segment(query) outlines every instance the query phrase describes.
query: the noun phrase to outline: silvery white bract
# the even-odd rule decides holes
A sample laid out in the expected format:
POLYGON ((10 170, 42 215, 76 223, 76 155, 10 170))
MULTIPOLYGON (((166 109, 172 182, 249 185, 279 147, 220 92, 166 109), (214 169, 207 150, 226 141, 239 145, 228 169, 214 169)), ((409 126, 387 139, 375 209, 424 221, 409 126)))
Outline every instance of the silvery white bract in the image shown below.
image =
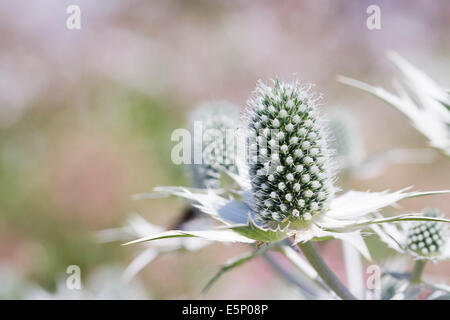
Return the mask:
POLYGON ((57 284, 57 289, 53 292, 48 291, 36 283, 31 282, 22 274, 15 270, 10 266, 4 265, 0 265, 0 299, 5 300, 17 299, 26 300, 65 300, 70 299, 83 300, 106 299, 148 299, 150 298, 140 281, 136 279, 133 282, 125 283, 120 280, 120 276, 123 271, 121 268, 114 266, 104 266, 96 270, 88 276, 86 283, 82 282, 80 289, 74 290, 69 289, 67 285, 67 274, 62 275, 57 284))
POLYGON ((359 81, 345 77, 340 77, 340 81, 351 86, 364 90, 380 98, 393 106, 406 115, 420 132, 429 139, 430 144, 441 151, 448 156, 450 156, 450 97, 449 93, 438 85, 424 73, 410 64, 396 53, 390 53, 389 57, 402 73, 405 79, 403 83, 394 83, 397 90, 397 95, 393 94, 382 88, 369 85, 359 81))
POLYGON ((416 149, 394 148, 372 154, 367 154, 362 137, 363 133, 355 117, 350 111, 343 107, 335 107, 327 111, 328 128, 330 139, 328 140, 329 148, 334 151, 332 154, 332 159, 339 170, 341 174, 349 174, 360 179, 370 179, 380 175, 386 171, 390 165, 401 164, 407 164, 430 163, 434 157, 430 150, 422 149, 416 149))
MULTIPOLYGON (((234 159, 235 149, 234 133, 239 123, 238 107, 226 101, 211 101, 200 104, 190 115, 190 129, 193 140, 192 161, 188 168, 194 186, 200 190, 209 188, 218 189, 221 185, 221 170, 226 170, 233 173, 237 171, 234 159), (195 152, 200 152, 201 164, 195 164, 195 152), (232 130, 232 141, 229 141, 228 130, 232 130)), ((124 272, 123 278, 128 281, 160 255, 170 252, 186 250, 191 251, 197 251, 212 242, 196 238, 174 238, 159 242, 155 245, 149 246, 133 260, 124 272)), ((104 242, 115 241, 124 241, 154 234, 158 234, 167 230, 162 227, 152 224, 136 214, 128 220, 127 225, 121 228, 104 230, 99 233, 100 240, 104 242)), ((196 210, 196 218, 190 217, 182 226, 181 230, 199 230, 211 227, 209 217, 196 210)))
MULTIPOLYGON (((386 243, 391 248, 401 253, 406 253, 411 255, 418 260, 427 260, 436 261, 450 259, 450 244, 448 240, 449 234, 448 225, 444 223, 433 221, 435 222, 413 222, 401 223, 394 225, 372 226, 372 228, 382 241, 386 243)), ((444 216, 434 209, 426 209, 423 214, 424 216, 435 217, 440 217, 444 216)))
MULTIPOLYGON (((123 272, 122 279, 127 282, 129 281, 146 266, 163 254, 178 251, 196 251, 212 243, 211 242, 200 238, 172 238, 165 241, 156 242, 150 246, 149 244, 129 265, 123 272)), ((128 219, 127 223, 124 227, 112 229, 103 230, 97 233, 97 237, 101 242, 126 241, 154 234, 160 234, 166 231, 164 228, 150 223, 137 214, 135 214, 128 219)), ((211 226, 208 220, 206 222, 204 217, 200 217, 189 221, 183 225, 183 229, 188 230, 192 229, 196 230, 211 226)))
POLYGON ((232 172, 236 172, 235 163, 234 159, 235 155, 234 131, 239 127, 239 111, 238 107, 226 101, 212 101, 203 103, 194 110, 190 117, 190 122, 191 132, 193 139, 192 163, 189 167, 192 172, 194 186, 198 188, 211 188, 216 189, 220 187, 220 175, 219 168, 224 168, 232 172), (197 155, 197 158, 201 158, 201 163, 195 163, 196 153, 202 153, 197 155), (231 141, 228 140, 231 134, 231 141), (195 127, 200 125, 200 129, 195 127))
MULTIPOLYGON (((354 246, 366 257, 370 257, 364 241, 361 236, 361 230, 371 225, 405 221, 435 221, 450 222, 442 218, 427 217, 415 214, 405 214, 393 217, 379 217, 374 215, 380 210, 408 198, 444 193, 450 191, 410 192, 405 189, 394 192, 366 192, 350 191, 334 197, 333 190, 327 183, 326 206, 312 206, 314 201, 309 199, 305 188, 311 180, 306 182, 296 192, 295 181, 290 184, 292 196, 297 201, 289 208, 290 216, 280 222, 276 220, 260 219, 262 212, 256 211, 262 208, 256 204, 261 201, 258 194, 259 190, 251 179, 257 172, 251 171, 242 159, 237 159, 238 174, 225 171, 242 189, 226 193, 221 190, 203 190, 180 187, 156 187, 154 192, 187 199, 197 208, 219 221, 224 226, 210 230, 189 231, 175 230, 149 235, 130 242, 132 243, 177 237, 198 237, 213 241, 250 243, 279 241, 288 237, 293 237, 295 243, 335 238, 347 241, 354 246), (310 211, 304 211, 299 203, 302 196, 310 211), (298 219, 294 209, 299 211, 298 219)), ((278 88, 272 92, 273 100, 270 105, 262 104, 267 108, 274 107, 281 114, 284 109, 287 113, 286 118, 294 120, 295 114, 289 114, 289 110, 298 112, 301 105, 299 102, 310 96, 296 81, 290 84, 277 84, 278 88), (294 97, 279 88, 284 88, 291 94, 298 94, 300 97, 294 97), (273 106, 273 102, 278 102, 277 107, 273 106), (283 103, 291 106, 284 108, 283 103), (275 96, 281 92, 281 97, 275 96)), ((295 170, 295 167, 289 168, 289 156, 297 156, 310 173, 316 173, 315 169, 310 169, 317 163, 308 151, 315 148, 312 143, 299 157, 295 154, 297 149, 289 145, 283 161, 287 170, 295 170)), ((317 157, 323 157, 328 161, 323 152, 327 147, 321 142, 318 153, 314 152, 317 157)), ((291 200, 285 198, 287 193, 283 193, 284 197, 283 202, 279 205, 279 215, 285 214, 280 205, 291 200)), ((257 92, 267 93, 270 88, 259 85, 257 92)), ((265 175, 267 184, 271 183, 269 176, 265 175)), ((320 192, 311 191, 317 198, 320 192)), ((302 142, 294 141, 294 146, 298 146, 302 142)), ((280 184, 280 175, 274 188, 280 184)), ((292 133, 287 131, 285 135, 291 137, 292 133)), ((315 107, 315 104, 308 104, 308 108, 315 107)), ((249 106, 255 103, 253 96, 249 106)), ((307 111, 304 120, 309 117, 307 111)), ((326 181, 327 177, 323 178, 319 181, 326 181)), ((324 166, 332 165, 324 162, 324 166)), ((282 190, 277 189, 280 196, 282 190)), ((302 128, 295 127, 297 131, 302 128)), ((275 118, 271 120, 273 125, 275 118)), ((291 164, 297 166, 297 162, 291 164)), ((289 178, 285 176, 287 183, 289 178)))
POLYGON ((330 132, 330 138, 327 142, 330 149, 334 151, 333 158, 334 162, 340 170, 358 166, 363 162, 366 157, 366 152, 362 136, 362 132, 357 121, 352 113, 344 107, 334 107, 327 112, 328 128, 330 132))

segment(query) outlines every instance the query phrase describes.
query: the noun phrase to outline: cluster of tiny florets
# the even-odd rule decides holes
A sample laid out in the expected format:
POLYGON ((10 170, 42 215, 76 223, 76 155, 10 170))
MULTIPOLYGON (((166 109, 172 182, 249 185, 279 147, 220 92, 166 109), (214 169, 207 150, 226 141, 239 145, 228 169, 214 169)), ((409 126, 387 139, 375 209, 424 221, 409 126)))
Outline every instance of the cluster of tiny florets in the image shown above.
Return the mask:
POLYGON ((316 214, 326 211, 333 196, 332 175, 328 150, 325 135, 317 109, 318 98, 310 92, 310 86, 300 87, 297 82, 287 84, 274 81, 272 88, 260 83, 247 104, 248 110, 250 136, 248 140, 249 160, 249 170, 257 215, 261 222, 309 221, 316 214))
MULTIPOLYGON (((447 227, 445 223, 435 222, 421 222, 411 225, 407 232, 407 243, 408 249, 417 254, 424 257, 436 255, 439 255, 446 242, 447 236, 447 227)), ((424 213, 426 216, 437 217, 439 213, 435 210, 430 210, 424 213)))
POLYGON ((237 172, 235 159, 236 155, 236 149, 235 132, 239 124, 239 112, 237 107, 232 104, 224 101, 202 103, 191 115, 191 130, 194 134, 193 139, 192 162, 191 167, 195 186, 199 188, 220 188, 220 170, 225 169, 234 173, 237 172), (194 164, 194 152, 201 152, 201 164, 194 164), (195 123, 202 126, 200 131, 194 129, 195 123))

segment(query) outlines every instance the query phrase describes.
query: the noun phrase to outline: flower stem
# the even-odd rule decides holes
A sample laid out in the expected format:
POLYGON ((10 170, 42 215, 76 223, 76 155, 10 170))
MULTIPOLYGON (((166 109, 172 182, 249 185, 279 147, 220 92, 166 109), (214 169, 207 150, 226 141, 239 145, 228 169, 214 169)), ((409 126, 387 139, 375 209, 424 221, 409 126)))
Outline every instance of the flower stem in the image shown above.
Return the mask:
POLYGON ((343 300, 358 300, 342 283, 331 270, 326 264, 319 254, 316 248, 312 242, 309 241, 305 243, 299 243, 298 245, 301 250, 306 258, 317 272, 322 279, 327 285, 331 289, 343 300))
POLYGON ((414 283, 420 283, 421 281, 421 277, 423 273, 426 264, 426 260, 417 260, 414 265, 414 268, 411 276, 410 281, 414 283))
POLYGON ((313 289, 308 285, 299 279, 298 279, 284 268, 274 259, 269 255, 266 253, 264 253, 263 256, 265 259, 274 270, 283 278, 289 283, 295 286, 307 297, 311 299, 313 299, 317 297, 313 289))

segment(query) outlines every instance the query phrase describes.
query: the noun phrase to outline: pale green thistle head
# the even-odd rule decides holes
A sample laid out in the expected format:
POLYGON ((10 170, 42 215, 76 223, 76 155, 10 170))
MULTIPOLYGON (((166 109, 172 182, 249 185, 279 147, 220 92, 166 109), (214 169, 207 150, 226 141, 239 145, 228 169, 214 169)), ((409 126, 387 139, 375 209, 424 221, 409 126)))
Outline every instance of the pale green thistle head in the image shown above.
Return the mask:
POLYGON ((203 103, 196 108, 192 113, 190 119, 190 125, 193 136, 192 165, 190 166, 195 187, 202 188, 220 188, 221 183, 220 178, 221 176, 220 171, 223 169, 236 173, 237 172, 235 159, 236 149, 234 138, 234 134, 239 125, 239 111, 238 107, 226 101, 213 101, 203 103), (202 164, 194 164, 194 154, 197 150, 201 150, 202 164), (194 129, 194 125, 201 125, 201 131, 194 129))
MULTIPOLYGON (((448 237, 447 225, 445 223, 435 222, 420 222, 418 223, 411 224, 407 231, 407 248, 415 254, 425 258, 440 255, 443 248, 445 247, 448 237)), ((439 211, 436 209, 426 209, 424 212, 424 216, 435 217, 439 217, 439 211)))
POLYGON ((254 199, 254 204, 258 220, 266 224, 281 223, 304 223, 310 221, 315 215, 326 211, 334 195, 332 167, 330 161, 330 156, 327 146, 322 120, 318 113, 317 106, 319 98, 310 91, 310 86, 301 86, 296 82, 283 84, 276 79, 271 87, 260 82, 251 98, 247 101, 250 136, 248 141, 249 157, 249 171, 254 199))

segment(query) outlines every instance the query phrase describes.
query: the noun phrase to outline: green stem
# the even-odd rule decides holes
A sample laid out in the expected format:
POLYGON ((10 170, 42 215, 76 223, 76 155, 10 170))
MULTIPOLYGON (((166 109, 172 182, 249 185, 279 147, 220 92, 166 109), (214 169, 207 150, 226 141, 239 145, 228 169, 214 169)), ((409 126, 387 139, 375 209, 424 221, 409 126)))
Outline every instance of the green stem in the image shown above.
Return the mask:
POLYGON ((411 276, 410 281, 414 283, 419 283, 421 282, 421 278, 426 264, 426 260, 416 260, 413 271, 411 276))
POLYGON ((316 248, 312 242, 309 241, 305 243, 299 243, 298 245, 301 250, 306 258, 322 279, 326 283, 329 288, 335 292, 338 296, 344 300, 358 300, 342 283, 331 270, 326 264, 319 254, 316 248))

